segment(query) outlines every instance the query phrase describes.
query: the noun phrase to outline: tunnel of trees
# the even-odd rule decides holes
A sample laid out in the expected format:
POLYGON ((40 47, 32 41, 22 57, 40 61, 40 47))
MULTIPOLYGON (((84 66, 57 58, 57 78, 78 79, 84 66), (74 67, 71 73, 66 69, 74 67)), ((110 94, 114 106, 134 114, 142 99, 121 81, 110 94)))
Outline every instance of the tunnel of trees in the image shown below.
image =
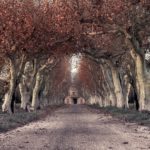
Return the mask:
POLYGON ((39 108, 43 108, 49 105, 62 104, 70 86, 73 85, 78 89, 80 94, 85 98, 87 104, 98 104, 103 107, 110 106, 114 106, 120 108, 130 108, 132 103, 136 109, 140 111, 145 110, 150 110, 150 5, 149 0, 59 0, 1 0, 0 3, 0 89, 0 95, 2 106, 2 110, 13 114, 15 103, 20 103, 20 107, 27 111, 35 110, 39 108))

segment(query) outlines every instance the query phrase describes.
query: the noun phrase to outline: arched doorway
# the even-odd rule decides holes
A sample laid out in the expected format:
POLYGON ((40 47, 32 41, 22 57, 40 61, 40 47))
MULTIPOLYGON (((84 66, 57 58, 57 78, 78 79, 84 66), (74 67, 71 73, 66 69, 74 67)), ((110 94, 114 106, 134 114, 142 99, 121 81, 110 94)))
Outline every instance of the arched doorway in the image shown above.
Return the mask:
POLYGON ((73 104, 77 104, 78 102, 77 98, 73 98, 73 104))

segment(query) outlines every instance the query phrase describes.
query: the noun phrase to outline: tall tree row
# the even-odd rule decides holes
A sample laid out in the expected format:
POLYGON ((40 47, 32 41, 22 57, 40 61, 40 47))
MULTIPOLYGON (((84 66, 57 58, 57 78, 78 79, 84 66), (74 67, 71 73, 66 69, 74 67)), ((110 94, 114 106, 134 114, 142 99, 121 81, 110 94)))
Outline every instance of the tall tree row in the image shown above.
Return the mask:
MULTIPOLYGON (((85 94, 89 90, 91 94, 101 99, 101 104, 105 106, 111 105, 119 107, 129 107, 128 103, 130 95, 133 91, 137 107, 140 111, 145 109, 146 95, 145 81, 146 71, 144 55, 146 50, 149 49, 150 13, 150 6, 148 0, 142 0, 138 1, 134 0, 129 1, 127 0, 85 0, 55 0, 51 1, 43 0, 39 1, 29 0, 0 0, 0 58, 10 67, 10 79, 6 91, 4 102, 2 107, 4 111, 14 112, 14 99, 17 88, 19 88, 21 97, 21 107, 26 110, 35 110, 40 107, 41 99, 45 95, 45 101, 48 93, 55 94, 55 87, 59 87, 61 93, 65 93, 67 87, 69 86, 69 74, 67 74, 67 69, 61 69, 69 67, 65 63, 64 59, 74 54, 81 54, 86 58, 81 64, 79 75, 80 80, 83 84, 82 90, 85 94), (57 71, 63 73, 59 76, 57 71), (94 76, 91 72, 95 72, 94 76), (68 81, 64 80, 68 77, 68 81), (60 66, 61 63, 65 65, 60 66), (88 77, 84 78, 86 74, 88 77)), ((84 94, 88 97, 90 95, 84 94)))

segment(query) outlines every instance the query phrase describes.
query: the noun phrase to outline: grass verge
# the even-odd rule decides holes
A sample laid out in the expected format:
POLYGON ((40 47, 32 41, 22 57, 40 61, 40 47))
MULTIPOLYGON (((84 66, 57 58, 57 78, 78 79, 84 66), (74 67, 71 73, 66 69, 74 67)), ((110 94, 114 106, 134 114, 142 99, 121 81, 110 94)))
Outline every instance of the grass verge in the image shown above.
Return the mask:
POLYGON ((20 109, 21 108, 16 108, 16 110, 14 114, 12 115, 10 115, 6 113, 4 113, 0 111, 0 133, 9 131, 10 130, 14 129, 18 127, 23 126, 31 122, 39 120, 44 118, 60 107, 61 106, 49 106, 44 109, 39 110, 35 112, 26 112, 20 109))
POLYGON ((95 109, 97 109, 101 112, 105 114, 109 114, 113 116, 114 117, 116 117, 127 122, 136 123, 140 125, 144 125, 150 127, 150 112, 148 111, 144 111, 140 112, 135 110, 129 109, 124 109, 113 107, 101 107, 98 105, 91 105, 93 106, 89 106, 95 109))

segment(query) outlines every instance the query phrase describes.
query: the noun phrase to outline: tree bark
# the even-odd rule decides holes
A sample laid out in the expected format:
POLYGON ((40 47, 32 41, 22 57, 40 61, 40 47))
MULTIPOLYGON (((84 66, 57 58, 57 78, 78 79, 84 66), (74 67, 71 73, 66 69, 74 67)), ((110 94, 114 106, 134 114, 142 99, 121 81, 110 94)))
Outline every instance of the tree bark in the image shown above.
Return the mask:
POLYGON ((26 85, 25 84, 21 82, 19 85, 19 87, 21 98, 21 108, 27 111, 29 111, 28 105, 29 107, 30 94, 27 90, 26 85))
POLYGON ((116 106, 116 97, 114 93, 113 88, 112 90, 110 83, 111 85, 111 82, 109 78, 109 74, 107 69, 109 69, 105 67, 105 64, 103 64, 103 67, 101 64, 102 73, 103 71, 103 75, 105 82, 105 86, 106 84, 107 89, 106 93, 108 93, 108 98, 110 107, 111 106, 116 106))
POLYGON ((145 93, 144 76, 144 67, 145 69, 144 62, 145 62, 144 59, 143 53, 140 48, 139 43, 136 39, 137 38, 132 36, 134 35, 129 35, 131 34, 126 31, 127 30, 122 30, 125 36, 125 40, 126 44, 130 50, 130 53, 135 63, 136 80, 136 90, 138 98, 139 104, 139 109, 140 111, 145 109, 145 93))
POLYGON ((48 75, 44 77, 44 83, 43 96, 43 106, 46 106, 50 103, 48 101, 49 95, 50 83, 46 81, 50 80, 49 79, 49 75, 48 75))
POLYGON ((26 58, 24 54, 23 54, 21 58, 21 63, 20 61, 19 67, 17 67, 16 58, 11 56, 6 56, 6 60, 8 60, 10 64, 10 82, 8 92, 6 94, 4 102, 2 106, 2 111, 5 111, 3 112, 7 111, 11 114, 14 113, 14 104, 15 98, 14 100, 15 96, 15 91, 19 83, 22 76, 23 71, 25 66, 26 58), (19 68, 18 70, 16 69, 19 68))
POLYGON ((139 103, 139 109, 140 111, 145 109, 145 92, 144 77, 144 66, 143 61, 140 55, 136 53, 136 52, 133 48, 130 53, 135 63, 136 77, 136 87, 139 103))
POLYGON ((45 70, 45 69, 49 69, 50 72, 57 64, 59 62, 57 61, 54 62, 54 59, 50 59, 50 57, 45 64, 40 67, 39 68, 36 74, 36 78, 35 85, 33 89, 32 98, 32 105, 31 105, 33 110, 36 110, 40 105, 40 98, 39 94, 41 86, 42 81, 43 83, 43 77, 42 79, 43 73, 45 70))
POLYGON ((13 110, 13 106, 12 102, 13 104, 13 99, 12 99, 15 92, 16 80, 17 76, 16 73, 16 69, 14 61, 11 59, 9 59, 10 63, 10 74, 11 76, 9 88, 8 92, 6 94, 3 105, 2 106, 2 110, 3 112, 7 111, 11 114, 14 113, 13 110))
POLYGON ((39 70, 36 75, 36 79, 35 84, 33 91, 32 100, 32 105, 31 105, 33 110, 36 110, 39 106, 40 102, 39 104, 39 94, 41 82, 42 78, 41 80, 41 74, 39 70))
POLYGON ((131 90, 131 85, 132 84, 128 83, 126 89, 126 96, 125 101, 126 99, 125 103, 125 107, 128 108, 129 108, 129 94, 131 90))
POLYGON ((119 76, 117 70, 110 61, 109 65, 111 69, 112 75, 114 86, 114 91, 116 96, 117 102, 116 106, 119 108, 123 108, 124 106, 124 100, 121 84, 119 78, 119 76))
POLYGON ((129 96, 131 89, 131 85, 129 81, 129 78, 127 74, 125 74, 123 78, 123 82, 124 80, 123 85, 124 89, 123 90, 125 98, 125 108, 129 108, 129 102, 128 104, 129 100, 129 96))

